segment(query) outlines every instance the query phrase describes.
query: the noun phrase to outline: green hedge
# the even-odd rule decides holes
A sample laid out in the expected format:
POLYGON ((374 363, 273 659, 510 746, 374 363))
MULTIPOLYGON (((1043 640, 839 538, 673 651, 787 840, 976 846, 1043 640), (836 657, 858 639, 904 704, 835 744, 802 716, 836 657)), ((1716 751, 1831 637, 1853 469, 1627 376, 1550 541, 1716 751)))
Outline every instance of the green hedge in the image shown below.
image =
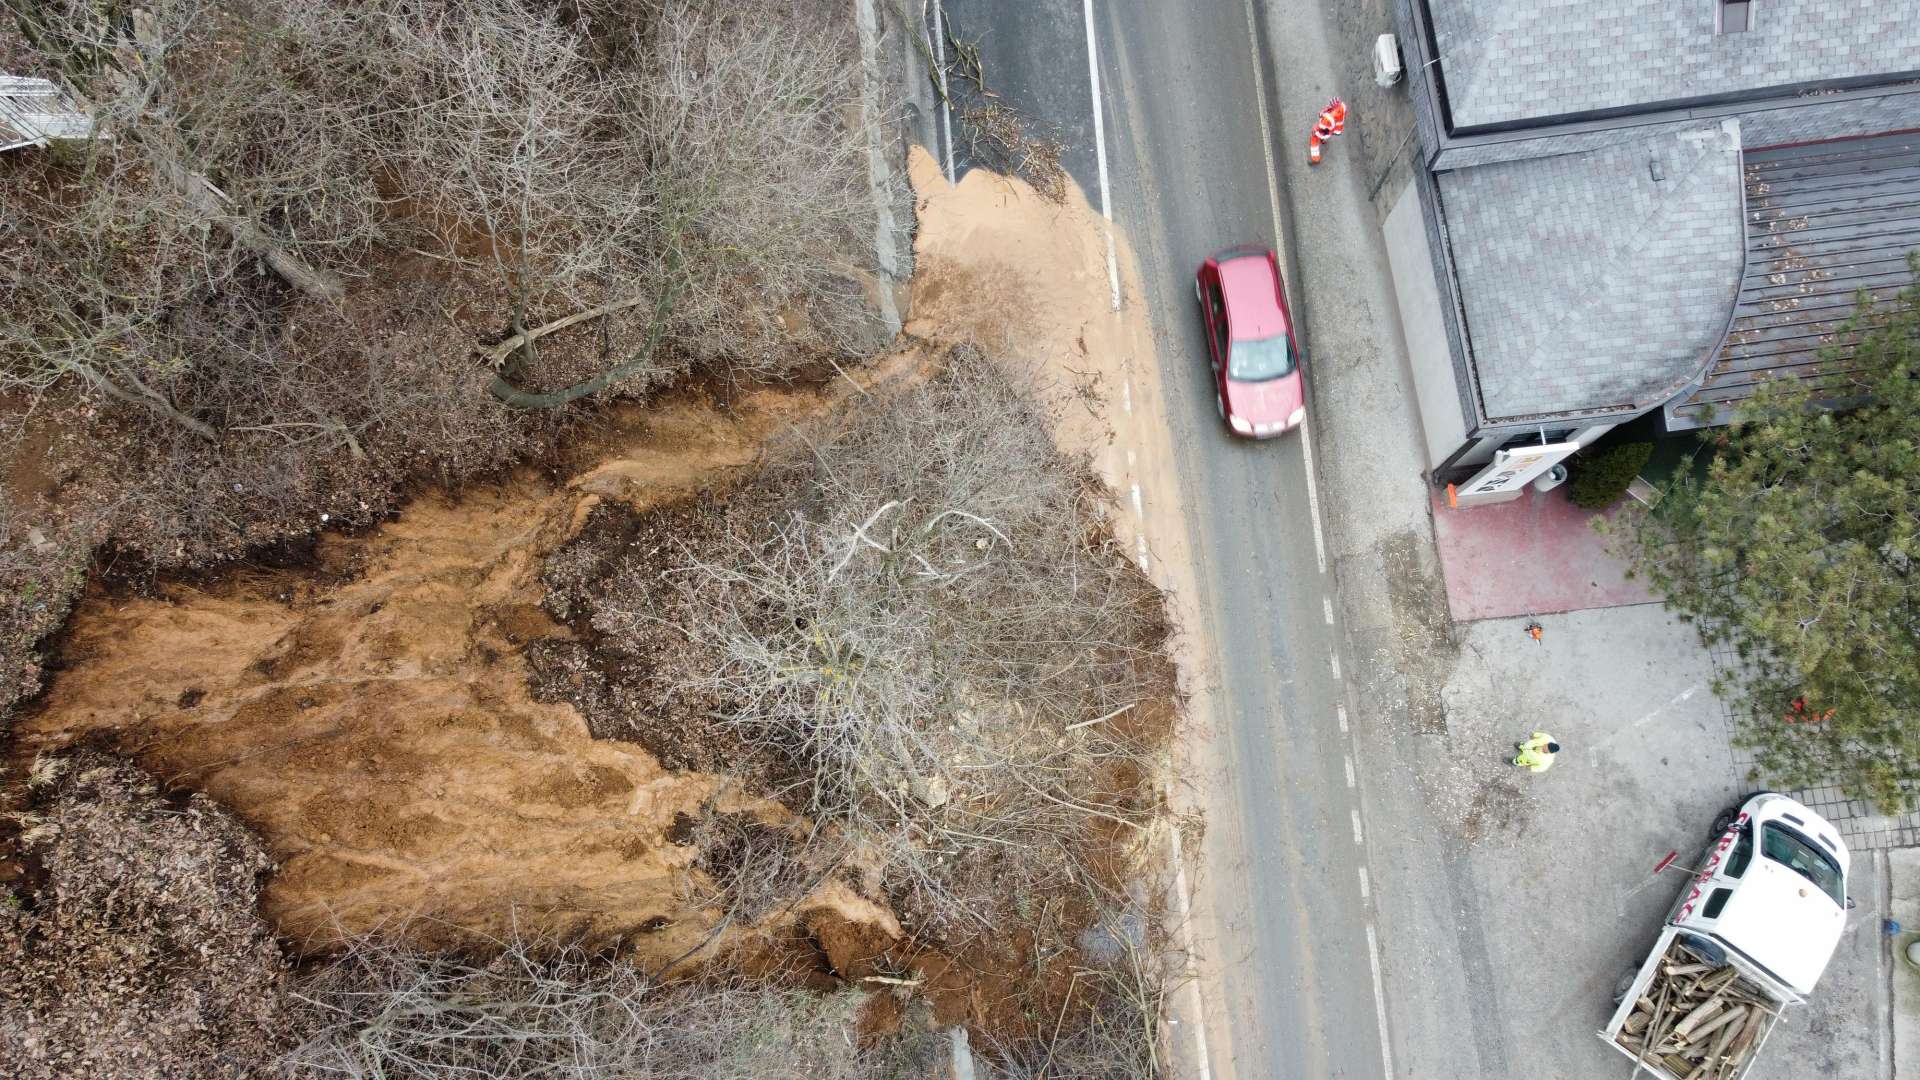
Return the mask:
POLYGON ((1644 442, 1618 444, 1590 456, 1575 458, 1569 496, 1574 504, 1585 509, 1598 510, 1610 506, 1625 494, 1629 486, 1649 460, 1654 444, 1644 442))

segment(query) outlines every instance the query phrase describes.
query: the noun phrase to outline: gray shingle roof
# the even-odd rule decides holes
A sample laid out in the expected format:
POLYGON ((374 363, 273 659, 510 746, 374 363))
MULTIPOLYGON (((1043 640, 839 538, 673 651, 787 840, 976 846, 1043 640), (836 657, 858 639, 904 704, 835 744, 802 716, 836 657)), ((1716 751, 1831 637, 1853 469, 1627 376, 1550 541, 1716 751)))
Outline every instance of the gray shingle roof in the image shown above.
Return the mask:
POLYGON ((1743 33, 1715 34, 1716 0, 1427 0, 1455 129, 1823 80, 1891 75, 1920 69, 1920 23, 1911 0, 1753 0, 1751 29, 1743 33))
POLYGON ((1743 265, 1738 123, 1729 121, 1625 142, 1594 152, 1481 166, 1438 175, 1483 422, 1598 412, 1607 408, 1658 404, 1696 374, 1725 330, 1743 265), (1653 180, 1649 163, 1657 163, 1665 179, 1653 180))
POLYGON ((1734 407, 1766 377, 1789 377, 1804 380, 1816 393, 1845 398, 1851 391, 1853 348, 1860 335, 1844 327, 1861 292, 1884 303, 1915 282, 1906 257, 1920 246, 1920 134, 1907 133, 1753 152, 1745 158, 1747 267, 1728 332, 1701 383, 1665 407, 1670 430, 1727 422, 1734 407))

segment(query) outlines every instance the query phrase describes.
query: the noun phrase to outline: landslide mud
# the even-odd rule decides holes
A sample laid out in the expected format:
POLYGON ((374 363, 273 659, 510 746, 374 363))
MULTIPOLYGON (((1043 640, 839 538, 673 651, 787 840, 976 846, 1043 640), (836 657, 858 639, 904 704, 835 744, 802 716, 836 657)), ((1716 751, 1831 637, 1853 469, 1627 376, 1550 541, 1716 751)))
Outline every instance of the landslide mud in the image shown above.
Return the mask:
MULTIPOLYGON (((88 597, 74 614, 63 664, 38 716, 19 729, 17 750, 28 755, 88 739, 129 756, 168 785, 206 791, 262 833, 278 866, 262 902, 284 938, 321 945, 338 932, 397 926, 426 941, 520 929, 623 945, 640 957, 675 958, 704 939, 718 918, 684 825, 706 813, 747 814, 777 827, 792 823, 789 811, 715 772, 669 771, 635 742, 595 739, 572 706, 533 700, 525 651, 534 642, 570 636, 541 609, 541 561, 605 499, 643 510, 728 480, 774 431, 851 391, 833 386, 824 391, 754 392, 722 411, 695 394, 620 415, 591 466, 561 483, 528 469, 497 485, 415 500, 397 520, 363 537, 324 537, 307 571, 243 572, 217 586, 166 585, 152 598, 88 597)), ((821 912, 897 935, 889 914, 831 879, 781 917, 791 922, 821 912)), ((869 377, 884 378, 912 366, 899 359, 869 377)))

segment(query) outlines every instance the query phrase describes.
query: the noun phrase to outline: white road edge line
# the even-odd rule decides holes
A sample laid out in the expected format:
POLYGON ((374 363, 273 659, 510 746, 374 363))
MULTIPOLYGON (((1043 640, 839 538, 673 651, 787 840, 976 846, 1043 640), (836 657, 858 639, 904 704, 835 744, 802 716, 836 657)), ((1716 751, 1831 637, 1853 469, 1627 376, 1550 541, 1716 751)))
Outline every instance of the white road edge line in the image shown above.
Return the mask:
MULTIPOLYGON (((1192 997, 1190 1014, 1198 1058, 1199 1080, 1211 1080, 1211 1068, 1204 1021, 1204 1000, 1200 994, 1198 977, 1191 977, 1186 980, 1186 988, 1192 997)), ((1191 928, 1191 915, 1180 832, 1177 827, 1171 830, 1171 855, 1176 869, 1174 886, 1180 913, 1180 925, 1185 928, 1191 928)), ((1169 783, 1162 789, 1169 806, 1174 796, 1169 783)), ((1190 974, 1194 950, 1189 947, 1187 952, 1190 974)))
MULTIPOLYGON (((937 17, 934 23, 927 27, 929 37, 933 39, 938 69, 936 73, 942 101, 942 131, 944 138, 944 163, 947 182, 950 186, 956 182, 950 101, 944 43, 944 30, 945 20, 943 4, 935 0, 934 7, 937 17)), ((923 3, 923 22, 926 9, 923 3)))
MULTIPOLYGON (((1249 33, 1248 38, 1252 58, 1257 110, 1260 123, 1275 241, 1277 246, 1283 231, 1278 190, 1277 170, 1272 148, 1271 123, 1265 101, 1265 90, 1253 0, 1243 0, 1249 33)), ((1309 424, 1303 420, 1300 433, 1308 501, 1318 570, 1324 576, 1327 572, 1326 548, 1309 424)), ((1390 1079, 1394 1074, 1383 986, 1378 957, 1377 935, 1373 923, 1368 921, 1366 929, 1384 1076, 1390 1079)), ((1361 818, 1358 808, 1351 808, 1356 844, 1363 843, 1361 818)), ((1350 731, 1345 709, 1342 704, 1337 710, 1339 729, 1344 736, 1350 731)), ((1365 865, 1359 868, 1363 900, 1371 889, 1365 865)), ((1339 679, 1338 653, 1336 649, 1330 659, 1335 680, 1339 679)), ((1326 609, 1331 623, 1331 606, 1329 602, 1326 609)))
POLYGON ((1101 213, 1108 223, 1106 231, 1106 254, 1112 310, 1119 311, 1121 306, 1121 294, 1117 264, 1116 246, 1111 226, 1112 219, 1108 165, 1104 139, 1103 101, 1100 81, 1093 9, 1093 0, 1082 0, 1083 12, 1088 58, 1101 213))
MULTIPOLYGON (((1253 0, 1243 0, 1249 33, 1248 39, 1252 56, 1256 103, 1262 138, 1261 144, 1265 161, 1274 238, 1277 245, 1283 232, 1275 157, 1272 149, 1271 124, 1266 103, 1253 0)), ((1319 572, 1324 575, 1327 570, 1325 546, 1308 425, 1304 421, 1300 427, 1302 448, 1305 464, 1307 492, 1319 572)))
POLYGON ((1380 1033, 1384 1075, 1390 1079, 1394 1074, 1388 1036, 1387 1014, 1375 927, 1372 922, 1367 922, 1366 930, 1376 1009, 1376 1018, 1380 1033))
POLYGON ((1261 70, 1253 0, 1245 0, 1245 11, 1249 32, 1248 39, 1252 56, 1257 111, 1262 135, 1261 143, 1265 160, 1269 191, 1270 209, 1277 243, 1281 232, 1281 224, 1276 165, 1270 136, 1271 126, 1265 100, 1264 79, 1261 70))

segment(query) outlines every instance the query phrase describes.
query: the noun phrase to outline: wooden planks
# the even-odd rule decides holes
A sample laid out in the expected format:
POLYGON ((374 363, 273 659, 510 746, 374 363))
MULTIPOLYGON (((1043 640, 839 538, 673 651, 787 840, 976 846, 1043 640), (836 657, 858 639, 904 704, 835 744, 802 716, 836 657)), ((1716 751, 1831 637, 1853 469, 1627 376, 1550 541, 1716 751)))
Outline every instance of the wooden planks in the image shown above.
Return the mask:
POLYGON ((1713 964, 1677 941, 1671 945, 1616 1036, 1616 1041, 1646 1067, 1660 1069, 1678 1080, 1734 1080, 1744 1072, 1777 1005, 1741 977, 1735 967, 1713 964))

